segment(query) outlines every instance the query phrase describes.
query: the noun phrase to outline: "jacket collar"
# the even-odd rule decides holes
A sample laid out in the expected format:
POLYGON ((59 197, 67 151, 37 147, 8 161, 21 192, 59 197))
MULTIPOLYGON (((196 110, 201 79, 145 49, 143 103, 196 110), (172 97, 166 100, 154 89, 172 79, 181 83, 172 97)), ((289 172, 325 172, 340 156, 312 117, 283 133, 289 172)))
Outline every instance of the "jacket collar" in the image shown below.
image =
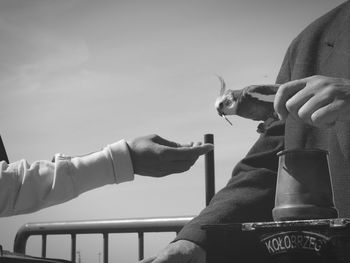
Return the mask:
POLYGON ((5 162, 9 163, 8 156, 7 156, 5 148, 3 142, 1 138, 1 135, 0 138, 0 161, 7 161, 5 162))

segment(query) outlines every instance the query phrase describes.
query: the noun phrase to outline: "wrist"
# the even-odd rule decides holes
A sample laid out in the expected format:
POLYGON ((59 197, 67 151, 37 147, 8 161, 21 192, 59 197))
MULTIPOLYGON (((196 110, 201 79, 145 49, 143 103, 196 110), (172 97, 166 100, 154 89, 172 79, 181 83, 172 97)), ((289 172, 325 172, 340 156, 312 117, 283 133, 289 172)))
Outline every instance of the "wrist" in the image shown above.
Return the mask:
POLYGON ((131 156, 131 152, 127 143, 125 140, 121 140, 117 142, 107 146, 107 150, 109 151, 112 162, 115 178, 116 183, 120 183, 133 180, 134 178, 134 171, 131 156))

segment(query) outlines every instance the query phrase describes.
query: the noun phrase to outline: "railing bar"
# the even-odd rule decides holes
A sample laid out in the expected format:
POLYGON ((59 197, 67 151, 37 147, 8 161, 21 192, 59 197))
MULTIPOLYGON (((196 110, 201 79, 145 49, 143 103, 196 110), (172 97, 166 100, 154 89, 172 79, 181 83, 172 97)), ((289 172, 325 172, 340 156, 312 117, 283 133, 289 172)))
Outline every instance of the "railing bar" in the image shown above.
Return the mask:
POLYGON ((47 236, 48 235, 44 234, 42 236, 42 243, 41 254, 43 258, 46 258, 47 240, 47 236))
POLYGON ((145 233, 162 232, 174 232, 178 233, 184 225, 192 219, 192 217, 172 217, 168 218, 147 218, 112 220, 71 221, 64 221, 41 223, 29 223, 21 227, 19 231, 17 232, 14 245, 14 252, 24 253, 26 248, 26 243, 29 237, 33 235, 39 235, 43 238, 41 254, 46 257, 47 255, 47 235, 71 235, 71 255, 70 259, 73 263, 77 261, 79 252, 77 249, 76 239, 78 234, 102 234, 104 239, 103 256, 102 262, 108 263, 109 259, 109 244, 108 234, 117 233, 141 233, 139 239, 139 256, 140 258, 144 257, 144 251, 145 241, 144 239, 145 233))
POLYGON ((73 234, 72 232, 71 237, 71 260, 72 262, 76 262, 76 234, 73 234))
MULTIPOLYGON (((205 189, 206 199, 205 201, 207 206, 210 202, 215 193, 215 175, 214 154, 214 149, 206 154, 205 155, 205 189)), ((214 144, 214 135, 212 134, 205 134, 204 137, 204 143, 209 143, 214 144)))
POLYGON ((108 263, 108 233, 103 233, 103 257, 104 263, 108 263))
POLYGON ((138 248, 139 252, 139 260, 142 260, 144 257, 144 233, 142 232, 138 232, 138 238, 139 250, 138 248))

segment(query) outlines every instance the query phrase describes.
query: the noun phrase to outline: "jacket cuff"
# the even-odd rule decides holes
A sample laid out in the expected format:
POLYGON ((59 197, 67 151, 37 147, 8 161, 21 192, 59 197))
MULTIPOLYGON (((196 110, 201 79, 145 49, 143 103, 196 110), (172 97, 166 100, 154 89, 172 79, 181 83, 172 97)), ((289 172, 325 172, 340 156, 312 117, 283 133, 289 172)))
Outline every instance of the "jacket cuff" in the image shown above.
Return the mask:
POLYGON ((127 144, 125 140, 121 140, 117 142, 107 146, 105 149, 108 153, 111 158, 113 166, 114 175, 115 177, 115 181, 117 184, 120 183, 134 180, 134 172, 132 163, 129 151, 127 144))
POLYGON ((184 226, 184 228, 180 231, 176 237, 172 242, 175 242, 179 240, 184 240, 191 241, 205 250, 207 249, 207 246, 206 231, 202 229, 196 224, 192 225, 190 221, 188 224, 184 226))

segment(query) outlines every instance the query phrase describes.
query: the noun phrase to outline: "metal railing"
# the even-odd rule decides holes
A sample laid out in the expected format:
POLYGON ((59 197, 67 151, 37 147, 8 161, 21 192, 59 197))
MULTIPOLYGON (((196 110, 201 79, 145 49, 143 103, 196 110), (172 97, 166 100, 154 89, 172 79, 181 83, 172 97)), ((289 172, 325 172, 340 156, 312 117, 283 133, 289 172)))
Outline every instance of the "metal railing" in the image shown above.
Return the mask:
POLYGON ((109 234, 114 233, 138 233, 138 248, 139 260, 142 260, 144 256, 144 233, 159 232, 173 232, 178 233, 184 225, 190 221, 193 217, 170 217, 168 218, 151 218, 129 219, 107 220, 83 221, 66 221, 58 222, 36 223, 29 223, 22 226, 17 233, 14 244, 14 252, 25 254, 26 250, 26 245, 29 237, 38 235, 42 237, 41 252, 41 257, 46 258, 47 242, 47 235, 71 235, 71 261, 76 262, 76 236, 79 234, 101 234, 103 237, 103 262, 108 263, 109 247, 109 234))
MULTIPOLYGON (((185 224, 189 222, 193 217, 185 217, 151 218, 129 219, 103 220, 50 222, 40 223, 28 223, 22 226, 17 232, 14 243, 14 252, 25 254, 26 250, 27 241, 30 236, 42 236, 41 255, 44 259, 46 257, 47 243, 47 235, 71 235, 71 261, 76 262, 76 236, 79 234, 101 234, 103 237, 103 262, 108 263, 108 252, 109 234, 114 233, 138 233, 138 240, 139 260, 143 259, 144 255, 144 233, 157 232, 174 232, 178 233, 185 224)), ((214 151, 205 154, 205 200, 207 206, 215 192, 214 151)), ((214 144, 214 136, 211 134, 204 134, 204 142, 214 144)))

